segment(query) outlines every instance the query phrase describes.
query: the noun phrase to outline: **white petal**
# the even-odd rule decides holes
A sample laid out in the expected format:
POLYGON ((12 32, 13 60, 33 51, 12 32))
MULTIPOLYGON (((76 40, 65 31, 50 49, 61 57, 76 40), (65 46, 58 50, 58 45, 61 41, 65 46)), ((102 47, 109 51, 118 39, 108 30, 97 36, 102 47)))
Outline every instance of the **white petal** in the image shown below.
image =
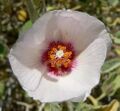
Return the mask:
POLYGON ((58 102, 62 101, 69 100, 72 98, 82 97, 83 94, 90 91, 99 81, 100 73, 100 69, 105 59, 106 54, 108 45, 110 41, 109 39, 105 39, 104 36, 108 37, 108 35, 106 35, 106 30, 102 35, 101 32, 103 32, 105 28, 102 22, 101 22, 95 18, 88 15, 80 12, 70 11, 52 11, 54 12, 49 12, 39 19, 35 23, 31 29, 22 36, 24 37, 20 37, 15 45, 11 50, 10 53, 9 58, 13 71, 24 88, 28 93, 31 96, 36 99, 38 99, 43 102, 58 102), (75 45, 77 49, 77 50, 81 50, 85 49, 89 44, 91 45, 79 56, 78 56, 76 60, 78 61, 76 68, 71 72, 71 74, 65 77, 61 77, 61 78, 55 81, 48 80, 48 79, 42 76, 45 73, 44 70, 39 63, 39 55, 44 47, 44 43, 48 44, 47 43, 50 39, 54 40, 61 40, 62 38, 67 41, 72 40, 74 37, 73 41, 75 41, 75 45), (99 37, 99 39, 95 40, 92 44, 90 44, 92 41, 99 37))
POLYGON ((51 81, 43 77, 41 80, 39 87, 36 91, 28 91, 28 94, 34 98, 39 100, 42 102, 59 102, 72 99, 73 98, 81 97, 79 99, 81 100, 86 98, 87 91, 88 92, 90 92, 93 87, 97 84, 98 84, 100 77, 100 69, 105 59, 107 51, 107 43, 105 38, 103 37, 104 38, 99 38, 94 41, 77 59, 78 63, 77 65, 69 75, 65 77, 61 77, 58 81, 51 81), (83 94, 85 94, 84 98, 83 95, 83 94))
MULTIPOLYGON (((47 13, 41 17, 33 24, 32 28, 23 34, 21 35, 20 36, 17 41, 15 45, 13 46, 13 50, 15 51, 11 52, 15 54, 14 55, 21 63, 21 60, 24 65, 29 64, 30 66, 34 64, 40 64, 37 62, 40 62, 40 58, 42 53, 42 51, 46 49, 48 44, 47 45, 47 41, 49 41, 49 37, 48 39, 47 36, 50 37, 51 37, 51 36, 49 32, 52 32, 52 27, 51 25, 51 30, 50 30, 49 25, 49 21, 51 24, 50 20, 51 22, 53 17, 54 19, 54 15, 55 11, 47 13)), ((54 24, 53 26, 55 26, 54 24)))
POLYGON ((24 34, 25 35, 18 40, 22 41, 21 40, 27 41, 25 43, 33 44, 34 45, 38 45, 38 47, 41 47, 42 45, 40 46, 41 43, 47 42, 55 40, 62 40, 68 42, 73 42, 73 43, 75 46, 76 50, 80 52, 81 51, 86 48, 89 44, 95 40, 98 36, 105 28, 104 24, 96 18, 85 13, 74 11, 63 10, 60 10, 56 11, 52 11, 47 13, 38 19, 34 24, 32 28, 28 32, 24 34))
POLYGON ((75 102, 85 101, 90 94, 91 91, 87 91, 89 92, 86 92, 82 95, 78 97, 71 99, 70 100, 70 101, 75 102))
MULTIPOLYGON (((79 55, 81 56, 78 56, 76 61, 78 61, 76 65, 76 68, 74 68, 70 75, 66 76, 66 78, 63 78, 65 82, 66 81, 70 79, 73 79, 79 82, 80 88, 85 87, 83 88, 87 90, 87 92, 91 92, 90 91, 94 86, 98 84, 100 77, 100 72, 101 66, 102 66, 106 56, 108 45, 110 45, 111 41, 109 37, 109 36, 104 35, 107 37, 101 37, 100 39, 100 37, 94 41, 94 42, 90 44, 88 48, 79 55)), ((77 88, 76 85, 75 88, 77 88)))
MULTIPOLYGON (((104 38, 100 38, 96 40, 77 58, 78 63, 77 66, 78 64, 78 69, 73 69, 73 71, 70 76, 67 77, 67 79, 76 79, 74 80, 79 81, 80 87, 81 89, 82 87, 84 91, 84 87, 86 91, 87 92, 84 99, 88 96, 92 88, 99 82, 100 72, 101 67, 104 61, 106 56, 107 48, 109 48, 110 44, 111 44, 111 40, 108 35, 107 33, 104 33, 104 35, 100 34, 104 38)), ((78 97, 78 101, 80 99, 81 101, 81 95, 79 99, 78 97)), ((76 86, 75 84, 75 88, 77 88, 76 86)), ((107 31, 103 31, 105 32, 107 31)), ((67 81, 66 79, 65 81, 67 81)))
POLYGON ((12 50, 12 55, 14 55, 17 60, 26 66, 33 67, 31 66, 36 66, 36 65, 38 66, 40 62, 40 57, 42 53, 42 50, 45 49, 45 46, 43 41, 45 41, 46 28, 49 20, 51 18, 52 12, 47 14, 46 14, 42 17, 36 21, 30 30, 21 35, 20 36, 15 44, 12 48, 13 52, 12 50))
POLYGON ((42 75, 40 71, 34 68, 31 68, 26 66, 19 61, 12 53, 13 50, 11 48, 11 51, 9 55, 10 64, 11 64, 13 71, 15 75, 24 89, 31 90, 32 91, 37 90, 35 89, 39 86, 40 80, 42 75))
POLYGON ((25 41, 19 41, 21 42, 17 42, 12 48, 10 53, 14 56, 15 56, 15 57, 20 63, 26 65, 24 66, 34 67, 38 66, 40 62, 40 54, 41 50, 37 47, 33 46, 35 45, 29 46, 28 46, 23 42, 25 41))
POLYGON ((71 98, 76 97, 81 94, 84 94, 84 91, 86 90, 82 89, 76 89, 74 88, 76 84, 77 87, 79 87, 79 83, 78 83, 74 80, 70 80, 62 83, 62 81, 52 81, 45 79, 47 78, 42 78, 40 83, 39 88, 34 91, 31 91, 27 90, 28 94, 35 99, 40 100, 42 102, 61 102, 67 100, 69 100, 71 98))
POLYGON ((42 41, 45 41, 46 33, 47 28, 50 20, 52 19, 53 15, 54 12, 50 12, 45 14, 41 17, 33 24, 32 28, 23 34, 19 35, 21 36, 19 37, 17 42, 22 41, 23 42, 24 40, 24 43, 28 46, 39 46, 40 48, 40 44, 44 42, 42 41))
POLYGON ((75 47, 78 51, 81 51, 86 48, 89 44, 95 40, 98 36, 105 28, 104 24, 96 18, 85 13, 74 11, 61 11, 60 13, 59 11, 58 18, 58 25, 59 29, 62 34, 63 40, 70 41, 72 41, 74 43, 75 47))
POLYGON ((40 64, 40 59, 43 49, 45 49, 44 40, 45 42, 46 31, 47 25, 54 12, 49 12, 51 13, 48 13, 43 16, 34 23, 31 29, 21 35, 20 36, 17 41, 15 45, 12 48, 10 52, 9 57, 10 63, 12 67, 12 69, 14 73, 17 77, 19 81, 24 88, 25 89, 30 90, 34 90, 38 87, 40 80, 42 74, 43 76, 44 69, 40 64))
MULTIPOLYGON (((24 34, 25 35, 18 40, 19 41, 25 41, 25 44, 34 45, 34 46, 36 45, 41 48, 40 44, 46 42, 53 40, 61 40, 69 42, 73 42, 77 51, 79 51, 79 52, 86 48, 89 44, 95 40, 98 36, 105 28, 104 24, 96 18, 87 14, 82 12, 63 10, 60 10, 56 11, 52 11, 47 13, 41 17, 35 22, 33 26, 28 32, 24 34)), ((43 46, 42 48, 44 48, 43 46)))

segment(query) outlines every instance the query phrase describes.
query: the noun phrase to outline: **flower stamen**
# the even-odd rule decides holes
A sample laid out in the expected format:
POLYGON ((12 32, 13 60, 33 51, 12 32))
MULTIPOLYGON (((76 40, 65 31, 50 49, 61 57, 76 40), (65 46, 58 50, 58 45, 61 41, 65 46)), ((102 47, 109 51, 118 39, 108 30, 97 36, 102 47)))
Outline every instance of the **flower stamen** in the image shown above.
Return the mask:
POLYGON ((63 72, 66 72, 71 70, 73 59, 75 54, 74 53, 72 45, 70 43, 68 44, 64 44, 61 42, 53 42, 51 46, 48 47, 48 49, 45 54, 42 55, 46 56, 48 56, 44 58, 46 58, 44 61, 44 63, 47 62, 47 64, 49 71, 55 72, 53 73, 56 75, 63 75, 63 72))

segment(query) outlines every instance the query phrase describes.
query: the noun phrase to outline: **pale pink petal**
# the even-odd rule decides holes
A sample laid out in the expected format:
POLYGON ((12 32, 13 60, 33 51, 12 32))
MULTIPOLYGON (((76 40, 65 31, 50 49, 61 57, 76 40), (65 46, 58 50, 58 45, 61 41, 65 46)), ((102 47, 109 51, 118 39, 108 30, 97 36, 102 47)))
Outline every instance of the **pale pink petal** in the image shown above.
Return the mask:
POLYGON ((20 36, 15 44, 10 51, 9 57, 10 63, 12 67, 14 73, 17 77, 19 81, 24 88, 25 89, 34 90, 38 87, 40 80, 41 76, 43 75, 45 71, 45 66, 44 68, 41 64, 41 58, 40 58, 42 54, 43 49, 47 48, 44 43, 46 34, 46 28, 49 21, 51 17, 53 12, 49 12, 51 13, 48 13, 43 16, 35 22, 31 29, 21 35, 20 36))
POLYGON ((84 92, 84 94, 79 96, 79 97, 74 98, 70 99, 70 101, 75 102, 85 101, 90 94, 91 91, 87 91, 89 92, 84 92))
MULTIPOLYGON (((81 53, 81 55, 76 58, 77 63, 75 68, 73 70, 68 76, 62 77, 57 81, 51 81, 43 77, 41 80, 39 87, 39 88, 34 91, 28 91, 28 94, 34 98, 39 100, 42 102, 58 102, 68 100, 72 98, 82 97, 78 99, 81 99, 79 100, 86 99, 81 96, 85 93, 86 94, 91 91, 92 88, 97 84, 98 84, 100 77, 100 69, 105 59, 107 51, 107 46, 108 48, 107 42, 109 39, 108 37, 107 39, 103 37, 97 39, 92 43, 90 45, 86 50, 81 53)), ((85 96, 86 98, 86 95, 85 96)))
POLYGON ((42 78, 40 83, 39 88, 34 91, 27 90, 28 94, 29 95, 35 99, 40 100, 42 102, 60 102, 71 99, 71 98, 76 97, 79 95, 83 94, 85 90, 84 91, 84 87, 78 89, 74 88, 75 86, 79 87, 80 86, 78 82, 74 80, 70 80, 62 83, 62 81, 58 80, 60 81, 52 81, 45 79, 47 78, 42 78))
POLYGON ((30 43, 28 44, 32 44, 37 45, 40 47, 40 44, 46 42, 46 43, 50 41, 57 40, 62 41, 60 40, 67 42, 72 42, 75 46, 76 50, 79 52, 83 51, 90 43, 98 37, 98 36, 105 28, 104 24, 96 18, 85 13, 75 11, 67 10, 60 10, 56 11, 53 11, 49 12, 44 15, 39 19, 38 19, 30 30, 26 33, 25 32, 25 36, 21 37, 23 39, 19 39, 21 40, 25 39, 23 40, 30 43))
POLYGON ((9 59, 11 66, 13 70, 13 72, 17 78, 24 89, 27 89, 33 91, 37 89, 35 88, 38 88, 40 82, 41 76, 42 78, 42 73, 40 71, 39 69, 38 71, 39 67, 37 70, 37 67, 30 66, 30 67, 24 64, 17 58, 15 57, 13 53, 14 52, 11 48, 11 51, 9 55, 9 59))
POLYGON ((88 13, 84 13, 75 11, 67 10, 69 11, 62 11, 57 14, 58 18, 58 24, 57 22, 60 31, 62 34, 63 40, 66 41, 72 41, 75 46, 76 50, 80 52, 84 50, 89 44, 95 40, 98 36, 105 28, 104 24, 96 18, 87 14, 88 13))
POLYGON ((59 102, 72 99, 76 100, 77 97, 80 101, 86 98, 87 96, 87 92, 90 92, 93 87, 97 84, 98 84, 100 77, 100 70, 103 63, 105 59, 107 51, 107 48, 109 48, 110 41, 109 36, 105 29, 105 27, 102 22, 101 22, 94 17, 90 16, 87 14, 81 12, 71 11, 65 11, 61 10, 63 11, 55 11, 49 12, 41 17, 41 18, 37 20, 31 29, 20 37, 17 42, 11 50, 9 56, 9 58, 13 71, 21 84, 26 91, 27 91, 30 96, 41 101, 42 102, 59 102), (79 53, 79 54, 76 59, 76 65, 72 70, 72 72, 68 75, 64 77, 60 77, 59 79, 55 80, 49 80, 49 79, 45 77, 46 72, 46 68, 42 65, 41 64, 40 59, 42 52, 47 46, 49 41, 53 41, 55 40, 68 42, 72 42, 74 44, 75 48, 79 53))

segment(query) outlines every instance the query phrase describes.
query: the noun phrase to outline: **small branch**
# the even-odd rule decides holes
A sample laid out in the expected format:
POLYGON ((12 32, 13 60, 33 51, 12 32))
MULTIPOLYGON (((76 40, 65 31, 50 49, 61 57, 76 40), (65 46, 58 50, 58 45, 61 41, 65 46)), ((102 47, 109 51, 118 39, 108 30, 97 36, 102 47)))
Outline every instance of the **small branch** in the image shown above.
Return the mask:
POLYGON ((107 94, 103 93, 97 98, 96 97, 97 101, 99 101, 105 97, 106 95, 107 94))
POLYGON ((73 106, 72 102, 65 102, 67 103, 68 111, 75 111, 73 110, 73 106))
POLYGON ((33 3, 32 0, 25 0, 27 9, 30 17, 31 21, 34 23, 37 18, 38 18, 38 14, 36 9, 35 8, 33 3))
POLYGON ((91 95, 87 98, 90 100, 94 106, 98 106, 98 103, 97 99, 96 99, 92 96, 91 95))
POLYGON ((42 0, 42 6, 43 4, 42 10, 42 14, 46 13, 46 0, 42 0))
POLYGON ((34 108, 32 107, 36 104, 29 104, 19 101, 14 101, 19 105, 25 106, 26 110, 24 111, 28 111, 32 108, 34 108))
POLYGON ((38 111, 42 111, 45 105, 45 103, 42 103, 42 104, 38 106, 38 111))

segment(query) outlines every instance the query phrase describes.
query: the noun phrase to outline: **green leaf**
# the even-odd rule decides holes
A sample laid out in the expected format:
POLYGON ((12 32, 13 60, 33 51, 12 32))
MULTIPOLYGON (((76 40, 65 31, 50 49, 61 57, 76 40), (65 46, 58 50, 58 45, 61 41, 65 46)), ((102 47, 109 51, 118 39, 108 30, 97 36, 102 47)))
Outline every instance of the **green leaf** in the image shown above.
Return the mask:
POLYGON ((109 0, 107 1, 111 4, 109 5, 116 6, 119 2, 119 0, 109 0))
POLYGON ((89 105, 83 102, 80 102, 76 108, 76 110, 74 111, 95 111, 92 105, 89 105))
POLYGON ((120 67, 120 58, 114 58, 112 59, 111 59, 105 62, 102 68, 102 73, 107 73, 114 70, 115 69, 119 67, 120 67))
POLYGON ((115 36, 118 38, 120 38, 120 31, 116 32, 115 36))
POLYGON ((62 111, 62 109, 59 104, 55 103, 53 103, 45 105, 44 111, 62 111))
POLYGON ((116 34, 115 32, 115 38, 114 36, 113 40, 115 44, 120 44, 120 32, 119 30, 116 34))
POLYGON ((115 93, 120 87, 120 74, 119 73, 117 74, 118 73, 114 74, 116 73, 111 73, 111 74, 106 80, 106 82, 105 80, 101 88, 103 90, 101 91, 110 96, 113 96, 115 93))
POLYGON ((5 83, 2 81, 0 81, 0 98, 4 95, 5 87, 5 83))
POLYGON ((0 55, 4 53, 5 49, 4 45, 1 43, 0 44, 0 55))
POLYGON ((117 100, 113 100, 110 104, 102 106, 95 111, 118 111, 119 106, 119 102, 117 100))
POLYGON ((3 41, 0 41, 0 57, 2 58, 6 56, 7 55, 8 49, 6 45, 3 41))
POLYGON ((21 29, 20 32, 23 33, 29 30, 32 26, 32 21, 30 20, 26 22, 21 29))
POLYGON ((55 10, 57 8, 54 6, 47 6, 47 11, 55 10))
POLYGON ((116 44, 120 44, 120 38, 114 38, 114 43, 116 44))
POLYGON ((19 32, 19 37, 22 37, 23 34, 29 30, 32 26, 32 21, 30 20, 26 22, 21 28, 19 32))
POLYGON ((120 47, 117 47, 113 50, 115 51, 117 55, 120 55, 120 47))

